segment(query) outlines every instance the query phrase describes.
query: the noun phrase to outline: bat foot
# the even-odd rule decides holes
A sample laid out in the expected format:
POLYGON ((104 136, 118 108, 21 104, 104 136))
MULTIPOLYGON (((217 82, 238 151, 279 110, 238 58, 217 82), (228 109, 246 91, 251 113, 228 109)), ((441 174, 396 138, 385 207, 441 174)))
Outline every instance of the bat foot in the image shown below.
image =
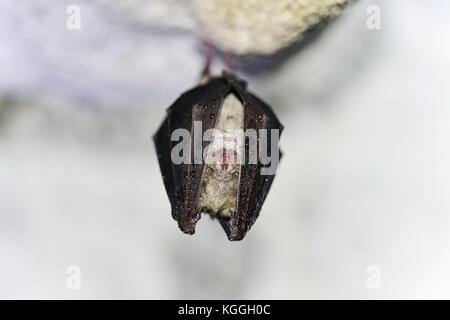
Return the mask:
POLYGON ((213 48, 211 44, 207 43, 205 43, 205 64, 202 73, 201 72, 200 84, 204 84, 206 83, 210 80, 211 76, 211 67, 210 69, 212 59, 213 57, 213 48))
POLYGON ((225 65, 228 71, 233 72, 234 53, 228 52, 225 54, 225 65))

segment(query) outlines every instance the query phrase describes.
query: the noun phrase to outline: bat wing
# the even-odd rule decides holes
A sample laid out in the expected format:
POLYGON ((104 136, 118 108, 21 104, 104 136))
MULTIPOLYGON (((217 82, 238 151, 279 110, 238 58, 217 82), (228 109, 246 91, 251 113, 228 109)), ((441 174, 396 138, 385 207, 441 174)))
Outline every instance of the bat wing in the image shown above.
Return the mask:
MULTIPOLYGON (((182 94, 168 109, 166 118, 155 135, 154 140, 158 156, 161 171, 172 210, 172 217, 177 221, 181 230, 186 233, 191 234, 195 233, 195 226, 201 215, 198 208, 198 203, 201 191, 204 163, 196 164, 192 162, 187 164, 174 164, 171 158, 171 150, 179 142, 171 140, 171 134, 176 129, 185 129, 189 131, 191 139, 190 148, 191 159, 194 159, 194 144, 192 140, 194 134, 193 129, 194 121, 202 121, 202 137, 205 130, 214 128, 223 99, 230 89, 229 83, 224 78, 214 78, 204 85, 199 86, 182 94)), ((207 144, 203 142, 202 150, 207 144)))
MULTIPOLYGON (((245 146, 245 163, 241 165, 236 211, 230 219, 220 219, 221 224, 225 231, 230 241, 242 240, 257 218, 274 178, 275 174, 271 175, 261 175, 260 171, 263 166, 259 160, 260 155, 258 152, 258 160, 257 164, 249 164, 248 146, 245 146)), ((244 132, 248 129, 255 129, 259 140, 259 129, 268 129, 267 140, 268 155, 278 151, 281 159, 281 153, 278 148, 271 150, 271 140, 270 129, 278 129, 281 136, 283 127, 269 106, 261 100, 247 91, 238 83, 234 83, 233 88, 237 93, 244 104, 244 132)))

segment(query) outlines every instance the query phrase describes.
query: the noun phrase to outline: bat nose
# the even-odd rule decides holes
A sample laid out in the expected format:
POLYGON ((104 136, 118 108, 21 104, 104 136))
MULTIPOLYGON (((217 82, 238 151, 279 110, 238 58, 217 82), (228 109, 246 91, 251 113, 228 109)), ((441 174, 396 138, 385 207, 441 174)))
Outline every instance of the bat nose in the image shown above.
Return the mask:
POLYGON ((237 155, 235 151, 233 150, 226 149, 222 149, 222 157, 218 159, 215 165, 216 170, 222 171, 226 171, 231 172, 235 168, 237 160, 236 157, 237 155))

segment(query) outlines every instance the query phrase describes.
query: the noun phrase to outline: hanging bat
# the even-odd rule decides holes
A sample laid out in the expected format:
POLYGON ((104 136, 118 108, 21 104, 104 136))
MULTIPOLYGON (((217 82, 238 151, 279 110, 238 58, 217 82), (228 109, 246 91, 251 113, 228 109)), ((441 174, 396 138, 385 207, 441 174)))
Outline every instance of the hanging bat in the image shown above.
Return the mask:
POLYGON ((182 94, 167 110, 167 115, 154 137, 160 167, 165 187, 172 209, 172 216, 178 223, 180 229, 187 234, 193 234, 202 212, 217 218, 231 241, 242 240, 257 218, 274 178, 276 166, 281 155, 278 146, 278 138, 282 131, 283 127, 269 106, 261 100, 247 91, 247 83, 232 74, 224 71, 222 77, 211 77, 198 86, 182 94))

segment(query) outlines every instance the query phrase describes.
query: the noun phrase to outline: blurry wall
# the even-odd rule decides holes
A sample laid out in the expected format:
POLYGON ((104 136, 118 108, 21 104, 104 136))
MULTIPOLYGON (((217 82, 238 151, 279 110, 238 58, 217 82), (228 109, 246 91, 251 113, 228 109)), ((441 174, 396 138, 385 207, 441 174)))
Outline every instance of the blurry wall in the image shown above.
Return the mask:
MULTIPOLYGON (((239 59, 237 73, 248 80, 250 89, 273 106, 285 128, 281 141, 284 157, 258 220, 243 242, 229 243, 218 223, 204 216, 192 237, 181 233, 172 219, 151 138, 169 105, 180 93, 196 84, 203 63, 202 44, 195 36, 187 2, 169 1, 172 11, 161 1, 150 1, 125 8, 103 1, 78 1, 82 16, 82 30, 67 30, 66 25, 68 1, 5 1, 0 2, 0 298, 377 298, 450 298, 449 215, 450 207, 449 90, 450 53, 448 39, 450 28, 450 5, 444 1, 360 1, 350 7, 310 45, 284 57, 272 57, 277 67, 264 69, 272 60, 239 59), (374 3, 382 9, 381 30, 368 30, 366 8, 374 3), (69 265, 79 265, 81 272, 81 289, 69 290, 66 285, 69 265), (374 269, 380 272, 380 288, 368 287, 374 269)), ((220 59, 212 67, 217 74, 221 68, 220 59)))

